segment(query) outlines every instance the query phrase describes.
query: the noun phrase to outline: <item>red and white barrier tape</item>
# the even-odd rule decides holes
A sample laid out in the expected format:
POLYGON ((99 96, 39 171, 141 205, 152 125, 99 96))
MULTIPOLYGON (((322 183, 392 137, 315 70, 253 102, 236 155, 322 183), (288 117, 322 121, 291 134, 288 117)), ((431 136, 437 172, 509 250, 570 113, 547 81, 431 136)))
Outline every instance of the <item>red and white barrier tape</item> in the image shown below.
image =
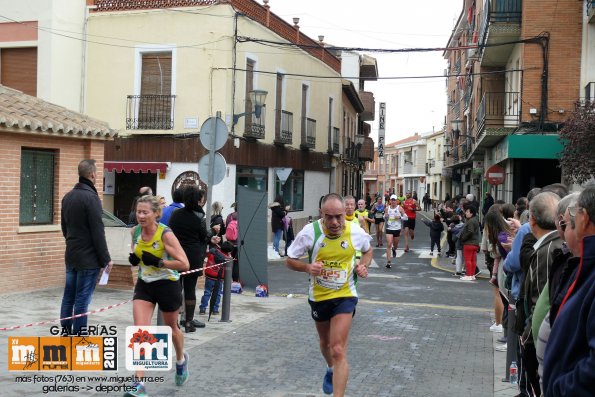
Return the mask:
MULTIPOLYGON (((21 325, 6 327, 0 327, 0 331, 6 331, 37 326, 55 323, 63 321, 82 317, 106 311, 123 305, 128 303, 132 301, 132 298, 118 303, 94 310, 64 318, 43 321, 21 325)), ((222 263, 187 271, 180 273, 180 277, 181 276, 205 270, 211 268, 217 267, 229 262, 234 261, 231 259, 222 263)))

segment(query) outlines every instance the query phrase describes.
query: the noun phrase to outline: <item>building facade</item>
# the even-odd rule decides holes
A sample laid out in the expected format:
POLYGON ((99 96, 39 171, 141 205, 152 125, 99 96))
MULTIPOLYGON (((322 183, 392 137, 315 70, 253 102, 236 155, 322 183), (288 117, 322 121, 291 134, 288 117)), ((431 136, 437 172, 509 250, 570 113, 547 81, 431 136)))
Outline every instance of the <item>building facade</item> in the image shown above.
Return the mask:
POLYGON ((491 0, 480 2, 465 0, 463 9, 447 45, 444 55, 448 61, 447 76, 447 89, 448 105, 446 143, 446 165, 452 172, 451 195, 472 193, 479 197, 489 190, 495 198, 510 202, 527 193, 531 188, 561 181, 561 173, 557 159, 562 147, 558 139, 558 131, 578 98, 580 90, 583 2, 568 0, 553 1, 519 0, 509 1, 491 0), (487 183, 486 172, 494 165, 502 167, 505 173, 504 183, 492 186, 487 183))
MULTIPOLYGON (((298 19, 291 25, 273 13, 268 5, 262 5, 251 0, 234 0, 225 2, 192 0, 176 2, 175 6, 154 6, 141 2, 95 0, 95 10, 88 17, 88 35, 94 37, 109 31, 111 37, 126 38, 125 44, 115 39, 108 39, 108 45, 89 46, 87 50, 86 111, 120 129, 122 137, 106 148, 107 176, 115 189, 106 193, 106 202, 121 219, 130 212, 130 203, 140 186, 149 185, 169 200, 172 190, 185 180, 206 182, 206 176, 197 173, 197 163, 207 152, 199 141, 201 124, 219 112, 231 135, 220 151, 226 161, 224 180, 213 187, 213 200, 222 202, 227 211, 235 200, 235 186, 242 185, 266 192, 270 203, 279 194, 292 207, 294 220, 298 223, 318 214, 318 201, 321 196, 332 191, 358 190, 353 175, 358 168, 342 162, 345 152, 355 144, 357 136, 362 136, 362 147, 366 146, 365 128, 360 126, 361 114, 366 110, 365 101, 359 100, 359 86, 345 90, 341 76, 341 59, 326 49, 322 41, 315 41, 300 32, 298 19)), ((350 160, 360 161, 359 154, 352 150, 350 160)))
POLYGON ((0 290, 4 293, 55 287, 63 284, 65 243, 60 224, 60 205, 62 197, 78 182, 78 164, 82 159, 91 158, 96 160, 98 172, 96 186, 101 195, 104 148, 105 142, 112 139, 115 132, 109 128, 107 124, 4 86, 0 86, 0 141, 3 154, 0 158, 0 175, 3 181, 0 185, 0 202, 4 206, 0 236, 2 255, 0 261, 0 290))

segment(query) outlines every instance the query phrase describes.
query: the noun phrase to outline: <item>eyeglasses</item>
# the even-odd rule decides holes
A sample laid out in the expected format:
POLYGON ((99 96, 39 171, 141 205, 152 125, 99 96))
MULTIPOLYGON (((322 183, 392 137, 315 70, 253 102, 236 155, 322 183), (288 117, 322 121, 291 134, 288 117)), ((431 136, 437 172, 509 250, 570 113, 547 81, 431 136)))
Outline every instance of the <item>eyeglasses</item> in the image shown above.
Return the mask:
POLYGON ((573 217, 575 217, 578 212, 579 209, 583 209, 577 205, 573 205, 568 207, 569 214, 573 217))
POLYGON ((398 199, 394 198, 389 199, 392 201, 396 201, 398 199))

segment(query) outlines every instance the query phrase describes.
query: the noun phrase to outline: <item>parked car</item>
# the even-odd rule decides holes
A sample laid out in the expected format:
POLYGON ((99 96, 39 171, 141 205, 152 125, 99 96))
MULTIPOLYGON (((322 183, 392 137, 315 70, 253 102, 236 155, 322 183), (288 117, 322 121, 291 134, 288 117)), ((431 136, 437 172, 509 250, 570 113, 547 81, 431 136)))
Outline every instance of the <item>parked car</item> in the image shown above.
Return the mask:
POLYGON ((103 221, 105 227, 127 227, 127 225, 113 214, 103 209, 102 217, 102 221, 103 221))

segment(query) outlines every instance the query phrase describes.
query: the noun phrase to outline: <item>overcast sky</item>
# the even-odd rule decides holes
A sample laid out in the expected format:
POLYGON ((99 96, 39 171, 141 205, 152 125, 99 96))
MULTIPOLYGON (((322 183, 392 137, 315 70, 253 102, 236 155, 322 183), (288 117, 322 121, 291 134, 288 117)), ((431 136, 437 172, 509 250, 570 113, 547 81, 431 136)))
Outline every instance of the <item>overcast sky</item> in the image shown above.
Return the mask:
MULTIPOLYGON (((444 47, 462 10, 463 0, 376 0, 372 1, 338 0, 270 0, 271 11, 291 22, 293 17, 300 17, 300 30, 316 41, 319 35, 325 35, 324 41, 330 45, 390 49, 429 47, 444 47)), ((446 112, 445 77, 432 79, 382 80, 366 83, 366 90, 374 92, 377 112, 379 102, 387 102, 386 142, 390 143, 412 135, 416 132, 423 133, 442 128, 446 112)), ((377 59, 379 77, 443 75, 446 64, 441 52, 391 54, 367 53, 377 59)), ((378 117, 372 124, 372 138, 377 139, 378 117)))

